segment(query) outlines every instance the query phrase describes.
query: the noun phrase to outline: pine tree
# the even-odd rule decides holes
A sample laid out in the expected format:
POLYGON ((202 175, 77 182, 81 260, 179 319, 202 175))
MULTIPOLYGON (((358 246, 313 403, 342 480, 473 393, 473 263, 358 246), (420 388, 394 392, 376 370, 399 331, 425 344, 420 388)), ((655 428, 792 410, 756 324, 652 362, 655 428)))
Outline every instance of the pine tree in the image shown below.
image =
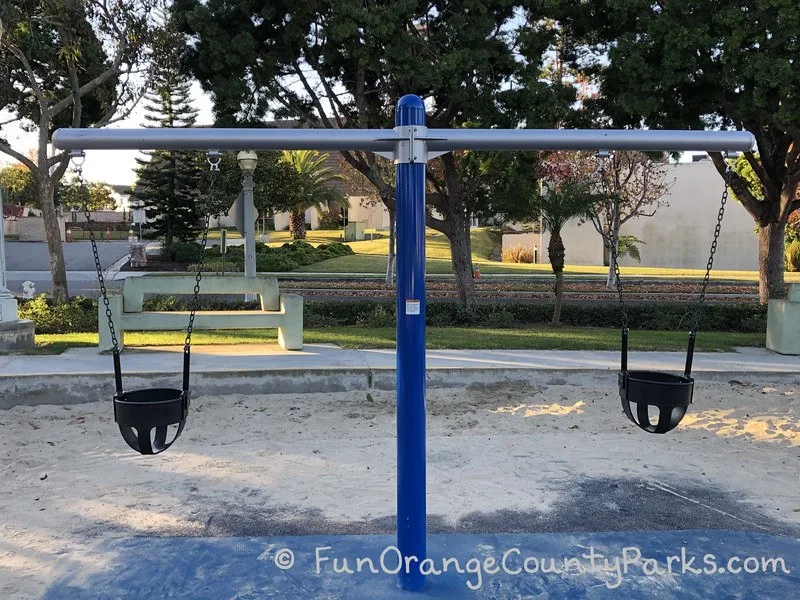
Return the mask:
MULTIPOLYGON (((143 203, 150 226, 158 237, 163 237, 166 247, 176 241, 194 240, 200 230, 200 213, 198 205, 201 174, 197 152, 159 150, 144 152, 146 159, 138 159, 137 180, 134 193, 143 203)), ((151 90, 145 97, 145 127, 189 127, 195 124, 198 111, 191 106, 189 79, 179 73, 176 62, 169 62, 156 74, 151 90)))

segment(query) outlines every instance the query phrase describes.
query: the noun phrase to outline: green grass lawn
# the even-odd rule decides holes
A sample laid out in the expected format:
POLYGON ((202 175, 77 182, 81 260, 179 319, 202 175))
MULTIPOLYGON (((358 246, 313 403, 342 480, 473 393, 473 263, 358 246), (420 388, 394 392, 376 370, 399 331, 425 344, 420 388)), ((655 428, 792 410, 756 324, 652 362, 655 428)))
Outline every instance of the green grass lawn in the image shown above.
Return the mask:
MULTIPOLYGON (((299 268, 295 272, 317 273, 376 274, 385 273, 388 250, 388 238, 383 231, 381 237, 377 239, 346 243, 355 251, 356 255, 340 257, 299 268)), ((479 268, 482 274, 515 274, 552 275, 550 264, 503 263, 487 260, 493 246, 488 228, 473 228, 471 232, 472 257, 474 265, 479 268)), ((430 274, 452 274, 450 247, 446 236, 428 228, 426 232, 426 272, 430 274)), ((702 278, 706 273, 702 269, 673 269, 629 266, 620 268, 622 275, 648 278, 676 278, 681 279, 702 278)), ((754 271, 734 271, 716 270, 711 273, 714 280, 758 281, 758 273, 754 271)), ((589 266, 567 265, 564 273, 569 276, 606 276, 609 268, 602 266, 589 266)), ((307 241, 314 245, 341 240, 341 231, 309 231, 307 241)), ((270 245, 280 245, 290 240, 288 231, 270 232, 270 245)), ((786 273, 786 282, 800 282, 800 273, 786 273)))
MULTIPOLYGON (((347 243, 356 254, 332 259, 299 268, 292 273, 352 274, 378 274, 385 273, 388 250, 388 234, 384 231, 379 232, 370 230, 367 234, 367 240, 347 243)), ((472 228, 471 233, 472 257, 474 266, 483 274, 552 275, 551 267, 547 262, 540 264, 504 263, 487 260, 492 248, 491 234, 489 228, 472 228)), ((452 274, 450 247, 446 236, 429 228, 426 232, 426 270, 427 274, 442 275, 452 274)), ((701 279, 705 275, 705 270, 628 266, 620 268, 623 276, 645 278, 701 279)), ((308 230, 306 241, 314 246, 342 241, 342 230, 308 230)), ((608 270, 605 266, 565 265, 566 276, 579 276, 606 277, 608 270)), ((739 281, 758 281, 758 273, 754 271, 736 271, 714 270, 711 279, 739 281)), ((277 246, 292 241, 288 231, 269 231, 269 246, 277 246)), ((800 283, 800 273, 786 272, 786 282, 800 283)), ((228 229, 228 236, 233 239, 242 237, 235 229, 228 229)), ((209 232, 209 239, 215 240, 220 238, 219 230, 209 232)))
MULTIPOLYGON (((548 326, 522 329, 462 328, 427 328, 427 348, 432 349, 530 349, 553 350, 618 350, 620 343, 620 330, 603 328, 553 327, 548 326)), ((395 331, 394 327, 378 328, 353 326, 310 329, 304 331, 304 343, 329 343, 345 348, 393 348, 395 344, 395 331)), ((275 329, 263 330, 235 330, 195 331, 192 342, 197 345, 263 343, 277 343, 277 333, 275 329)), ((686 349, 687 334, 683 332, 649 331, 632 331, 630 339, 630 349, 638 350, 682 351, 686 349)), ((697 348, 701 351, 729 351, 737 346, 764 346, 765 334, 707 332, 698 335, 697 348)), ((37 352, 57 354, 71 347, 89 347, 97 345, 97 333, 75 333, 71 334, 44 334, 36 336, 37 352)), ((126 347, 182 345, 186 332, 127 332, 125 337, 126 347)))

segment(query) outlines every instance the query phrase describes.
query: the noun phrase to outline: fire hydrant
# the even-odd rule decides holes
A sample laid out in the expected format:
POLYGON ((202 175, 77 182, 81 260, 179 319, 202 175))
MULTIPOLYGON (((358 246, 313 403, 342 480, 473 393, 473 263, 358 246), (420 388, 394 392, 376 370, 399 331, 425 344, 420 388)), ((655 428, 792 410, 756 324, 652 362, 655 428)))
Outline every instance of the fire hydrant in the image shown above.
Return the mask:
POLYGON ((480 268, 478 267, 476 267, 473 275, 474 279, 479 279, 481 276, 480 268))

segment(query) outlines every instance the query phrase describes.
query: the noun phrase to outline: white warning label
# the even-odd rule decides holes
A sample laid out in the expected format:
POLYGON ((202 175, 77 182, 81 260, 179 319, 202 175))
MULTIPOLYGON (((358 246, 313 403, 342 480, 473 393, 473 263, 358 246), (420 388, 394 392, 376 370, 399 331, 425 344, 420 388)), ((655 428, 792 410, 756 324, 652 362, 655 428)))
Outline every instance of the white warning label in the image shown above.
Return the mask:
POLYGON ((405 307, 405 315, 420 315, 420 300, 406 300, 405 307))

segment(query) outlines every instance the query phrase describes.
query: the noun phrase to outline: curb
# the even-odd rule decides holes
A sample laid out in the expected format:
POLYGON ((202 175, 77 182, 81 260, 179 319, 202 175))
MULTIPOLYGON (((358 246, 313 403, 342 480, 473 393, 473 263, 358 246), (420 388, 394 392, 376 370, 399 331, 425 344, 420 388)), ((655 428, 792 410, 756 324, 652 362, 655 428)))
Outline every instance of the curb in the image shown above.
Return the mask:
MULTIPOLYGON (((336 368, 307 370, 293 369, 213 371, 200 371, 192 374, 191 389, 195 398, 212 395, 232 395, 329 393, 347 391, 394 390, 396 386, 396 368, 359 367, 347 369, 336 368)), ((0 376, 0 409, 9 409, 16 406, 69 405, 112 400, 114 392, 113 375, 109 372, 68 375, 58 373, 29 375, 0 376)), ((481 368, 435 367, 427 369, 426 386, 431 389, 490 387, 502 384, 511 384, 537 386, 562 384, 574 375, 589 375, 608 378, 610 384, 616 387, 616 371, 609 369, 579 369, 481 368)), ((800 382, 800 375, 795 371, 697 371, 693 375, 697 381, 725 381, 769 378, 770 382, 788 378, 800 382)), ((129 389, 180 386, 180 374, 176 371, 125 373, 124 380, 129 389)))

